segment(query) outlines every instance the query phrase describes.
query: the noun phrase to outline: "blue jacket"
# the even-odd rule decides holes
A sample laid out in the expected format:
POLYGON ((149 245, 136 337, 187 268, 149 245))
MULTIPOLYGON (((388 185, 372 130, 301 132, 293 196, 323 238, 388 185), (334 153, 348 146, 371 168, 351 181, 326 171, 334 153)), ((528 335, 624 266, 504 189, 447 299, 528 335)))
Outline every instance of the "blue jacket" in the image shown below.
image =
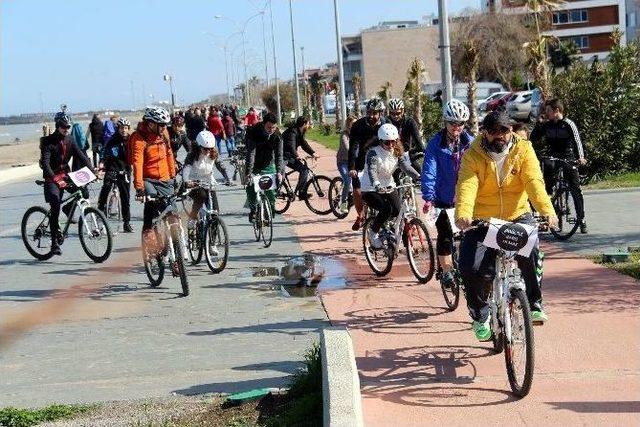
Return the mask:
POLYGON ((113 136, 116 132, 116 127, 112 120, 106 120, 104 124, 103 135, 103 145, 107 143, 113 136))
POLYGON ((422 196, 425 201, 430 201, 437 205, 447 205, 442 207, 453 207, 455 200, 455 191, 462 154, 468 149, 473 139, 472 135, 464 130, 460 137, 460 147, 452 149, 447 146, 446 142, 445 129, 435 134, 430 140, 425 150, 424 161, 421 176, 421 184, 422 196))

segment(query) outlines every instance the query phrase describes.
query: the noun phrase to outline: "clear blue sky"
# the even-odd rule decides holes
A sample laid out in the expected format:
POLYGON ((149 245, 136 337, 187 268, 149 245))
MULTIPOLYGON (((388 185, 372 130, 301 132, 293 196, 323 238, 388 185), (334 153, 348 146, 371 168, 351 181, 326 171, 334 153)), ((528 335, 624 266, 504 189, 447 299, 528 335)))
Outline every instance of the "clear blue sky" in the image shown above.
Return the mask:
MULTIPOLYGON (((224 44, 227 36, 236 30, 230 20, 214 19, 219 14, 240 24, 264 6, 266 0, 113 0, 103 1, 81 0, 1 0, 0 115, 40 111, 42 101, 45 111, 55 111, 61 103, 66 103, 73 112, 101 108, 131 108, 134 101, 139 106, 152 100, 169 100, 168 84, 162 80, 163 73, 173 74, 179 103, 193 102, 209 95, 226 91, 224 55, 213 43, 224 44)), ((336 59, 332 0, 293 0, 293 6, 298 62, 300 68, 300 46, 304 46, 306 67, 319 66, 336 59)), ((354 34, 383 20, 421 20, 422 16, 437 12, 437 0, 340 0, 342 35, 354 34)), ((273 0, 274 23, 279 77, 288 80, 293 73, 288 0, 273 0)), ((259 15, 247 25, 249 74, 264 76, 262 29, 259 15)), ((229 63, 240 64, 242 48, 239 36, 233 36, 228 43, 229 51, 236 48, 229 63)), ((452 13, 467 7, 479 8, 479 0, 456 0, 448 2, 452 13)), ((273 78, 269 23, 266 19, 269 75, 273 78)))

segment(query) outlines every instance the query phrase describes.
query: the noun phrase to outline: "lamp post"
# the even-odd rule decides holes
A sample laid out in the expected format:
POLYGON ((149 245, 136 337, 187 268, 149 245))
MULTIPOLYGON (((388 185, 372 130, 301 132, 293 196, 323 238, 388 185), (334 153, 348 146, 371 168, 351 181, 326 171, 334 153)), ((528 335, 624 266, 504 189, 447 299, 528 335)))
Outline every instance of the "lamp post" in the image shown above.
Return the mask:
POLYGON ((173 79, 171 75, 167 74, 163 75, 164 81, 168 81, 170 88, 171 96, 172 114, 175 110, 175 96, 173 84, 173 79))
POLYGON ((336 40, 337 58, 340 89, 340 103, 339 107, 341 112, 341 128, 344 128, 346 116, 346 102, 345 91, 344 74, 342 54, 342 48, 340 28, 338 0, 334 0, 334 14, 335 22, 336 40))
POLYGON ((278 76, 277 67, 276 44, 275 43, 274 29, 272 8, 272 4, 271 0, 269 0, 269 4, 271 27, 271 33, 273 54, 274 68, 274 74, 276 89, 277 116, 278 120, 278 125, 282 125, 281 101, 280 96, 278 76))
POLYGON ((292 7, 292 0, 289 0, 290 20, 292 45, 293 59, 294 77, 296 93, 296 110, 297 116, 301 116, 300 95, 300 91, 298 78, 296 57, 295 40, 294 27, 292 7))
MULTIPOLYGON (((303 92, 304 100, 303 105, 306 105, 308 108, 307 102, 308 98, 307 87, 307 81, 305 63, 304 50, 304 46, 300 46, 301 54, 302 76, 303 88, 303 92)), ((304 108, 303 106, 303 110, 304 112, 304 108)))
POLYGON ((452 99, 452 75, 451 68, 450 45, 447 5, 445 0, 438 0, 439 18, 440 51, 441 57, 441 80, 445 90, 444 92, 446 97, 445 101, 448 101, 452 99))
POLYGON ((265 30, 265 25, 264 20, 265 10, 267 9, 263 9, 260 13, 261 17, 262 32, 264 56, 265 74, 265 82, 266 86, 269 86, 268 63, 267 58, 267 56, 266 35, 265 30))

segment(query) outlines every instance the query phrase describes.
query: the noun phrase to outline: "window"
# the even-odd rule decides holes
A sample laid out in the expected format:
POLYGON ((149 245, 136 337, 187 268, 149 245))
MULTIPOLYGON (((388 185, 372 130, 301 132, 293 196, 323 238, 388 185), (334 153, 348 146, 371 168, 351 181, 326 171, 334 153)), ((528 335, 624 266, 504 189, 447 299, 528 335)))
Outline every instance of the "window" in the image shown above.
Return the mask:
POLYGON ((585 49, 589 48, 589 40, 588 36, 575 36, 577 37, 572 37, 568 39, 571 42, 579 49, 585 49))
POLYGON ((584 9, 577 10, 565 11, 554 12, 552 18, 552 22, 554 25, 569 24, 577 23, 588 22, 588 10, 584 9))

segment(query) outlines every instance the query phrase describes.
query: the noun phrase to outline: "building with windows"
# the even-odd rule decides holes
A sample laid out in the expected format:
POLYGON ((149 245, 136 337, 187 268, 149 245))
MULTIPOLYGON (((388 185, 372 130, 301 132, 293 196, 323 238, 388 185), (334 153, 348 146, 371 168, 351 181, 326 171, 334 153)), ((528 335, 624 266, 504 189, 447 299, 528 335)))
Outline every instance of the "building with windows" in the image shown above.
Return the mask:
POLYGON ((348 97, 353 94, 352 78, 356 72, 360 74, 362 83, 361 88, 361 95, 363 99, 373 97, 387 81, 391 83, 391 96, 400 97, 407 81, 407 71, 411 62, 415 57, 419 57, 425 64, 424 81, 440 80, 439 44, 438 27, 429 22, 422 24, 418 21, 388 21, 364 30, 359 35, 342 37, 343 61, 345 80, 345 93, 348 97))
MULTIPOLYGON (((629 17, 626 13, 626 3, 635 0, 569 0, 556 7, 551 16, 550 29, 544 33, 558 37, 561 40, 570 41, 575 44, 584 60, 588 60, 596 56, 600 59, 606 58, 611 50, 612 44, 611 34, 617 29, 623 32, 622 42, 626 44, 629 17)), ((524 14, 529 12, 523 0, 483 0, 482 5, 483 10, 488 11, 493 10, 507 13, 524 14)))
POLYGON ((637 38, 640 36, 640 32, 638 30, 638 26, 640 19, 640 0, 626 0, 626 30, 627 40, 632 40, 637 38))

